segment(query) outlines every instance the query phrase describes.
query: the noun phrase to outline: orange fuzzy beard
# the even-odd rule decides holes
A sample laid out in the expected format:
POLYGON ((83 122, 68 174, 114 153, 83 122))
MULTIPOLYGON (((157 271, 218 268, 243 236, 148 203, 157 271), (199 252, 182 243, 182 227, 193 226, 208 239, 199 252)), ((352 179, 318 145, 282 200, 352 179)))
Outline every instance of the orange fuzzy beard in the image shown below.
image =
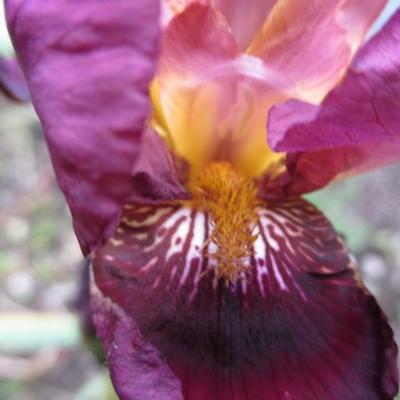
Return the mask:
POLYGON ((228 163, 213 163, 208 165, 204 169, 193 172, 189 185, 189 189, 192 193, 194 206, 209 214, 212 222, 209 243, 213 243, 216 247, 215 251, 206 253, 209 257, 215 260, 217 265, 215 272, 218 278, 222 278, 228 283, 234 283, 241 274, 245 273, 249 265, 248 261, 253 252, 252 248, 256 238, 253 234, 253 229, 258 220, 257 211, 258 202, 257 197, 257 189, 253 181, 241 175, 228 163))

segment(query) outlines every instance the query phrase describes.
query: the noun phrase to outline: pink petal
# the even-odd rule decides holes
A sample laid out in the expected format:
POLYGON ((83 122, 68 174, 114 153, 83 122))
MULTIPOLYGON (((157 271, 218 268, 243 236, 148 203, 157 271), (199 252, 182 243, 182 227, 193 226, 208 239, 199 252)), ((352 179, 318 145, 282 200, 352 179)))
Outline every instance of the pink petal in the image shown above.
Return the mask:
POLYGON ((352 56, 364 38, 366 32, 385 4, 387 0, 319 0, 315 1, 303 0, 281 0, 276 4, 267 21, 249 49, 250 54, 261 57, 270 67, 281 72, 290 80, 296 84, 295 96, 305 99, 314 103, 319 102, 332 87, 337 83, 351 60, 352 56))
POLYGON ((285 190, 290 193, 301 193, 319 188, 335 178, 364 171, 380 165, 399 160, 400 156, 400 118, 399 114, 400 104, 400 10, 384 29, 363 48, 354 61, 345 79, 339 87, 332 91, 320 107, 293 100, 273 108, 270 113, 268 127, 270 143, 274 149, 292 154, 289 158, 289 175, 285 190))
POLYGON ((237 41, 242 49, 246 49, 255 35, 264 23, 269 13, 277 0, 254 0, 250 1, 246 0, 215 0, 215 4, 225 17, 234 34, 237 41))
POLYGON ((186 7, 193 3, 209 5, 212 0, 161 0, 161 12, 162 26, 164 27, 168 26, 169 22, 178 14, 184 11, 186 7))
POLYGON ((30 96, 28 87, 22 72, 17 61, 14 59, 6 59, 0 56, 0 89, 9 97, 14 100, 21 102, 26 102, 30 101, 30 96))
MULTIPOLYGON (((290 399, 391 400, 397 392, 396 346, 393 340, 393 334, 376 302, 359 281, 347 251, 329 223, 314 207, 302 200, 266 204, 259 212, 259 220, 253 232, 257 237, 254 246, 254 255, 247 260, 250 270, 248 276, 232 285, 216 280, 214 273, 215 261, 210 255, 214 250, 209 242, 211 222, 210 216, 188 206, 169 204, 163 206, 133 205, 127 207, 117 234, 94 256, 93 271, 98 289, 134 321, 144 338, 160 351, 181 383, 184 400, 277 400, 290 399)), ((116 329, 110 325, 106 330, 112 336, 116 329)), ((114 374, 114 385, 119 389, 118 375, 114 374)), ((149 360, 145 355, 141 361, 145 366, 149 360)), ((128 376, 128 367, 121 375, 128 376)), ((126 357, 119 355, 122 363, 126 357)))
POLYGON ((258 58, 239 54, 239 50, 225 19, 211 6, 193 3, 171 21, 164 33, 158 73, 152 94, 156 110, 155 117, 157 125, 162 128, 162 134, 175 152, 185 159, 194 167, 199 167, 214 159, 225 159, 251 175, 256 175, 263 171, 270 161, 271 152, 265 141, 265 117, 267 108, 275 102, 286 98, 283 92, 289 84, 276 71, 270 71, 258 58))
POLYGON ((238 50, 235 40, 222 16, 215 12, 213 7, 194 2, 185 8, 185 11, 177 15, 171 22, 163 35, 162 46, 162 52, 160 62, 160 71, 161 79, 163 79, 162 74, 171 74, 178 75, 183 74, 182 79, 195 73, 199 73, 205 69, 215 66, 215 64, 232 60, 238 54, 238 50))
POLYGON ((116 2, 91 0, 80 1, 58 0, 44 2, 40 0, 8 0, 6 4, 9 27, 20 59, 28 80, 34 105, 42 122, 59 183, 66 197, 72 213, 76 234, 85 253, 98 246, 112 234, 118 222, 122 205, 132 189, 131 173, 134 162, 138 154, 141 135, 145 120, 149 112, 148 85, 153 76, 158 52, 159 23, 159 0, 121 1, 116 2))

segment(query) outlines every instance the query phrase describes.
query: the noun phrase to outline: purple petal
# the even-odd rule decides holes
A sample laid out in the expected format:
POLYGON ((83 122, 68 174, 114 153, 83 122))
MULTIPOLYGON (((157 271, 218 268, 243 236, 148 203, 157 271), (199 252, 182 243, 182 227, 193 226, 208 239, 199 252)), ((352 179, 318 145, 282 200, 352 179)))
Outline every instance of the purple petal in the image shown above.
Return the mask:
POLYGON ((156 349, 142 337, 136 324, 118 305, 114 304, 100 293, 93 284, 91 298, 93 318, 98 336, 102 342, 106 352, 111 375, 119 397, 122 400, 183 400, 179 381, 172 373, 165 361, 156 349))
POLYGON ((342 84, 330 93, 320 106, 316 106, 298 101, 292 100, 274 107, 269 114, 268 128, 270 144, 275 150, 291 153, 289 168, 290 177, 285 190, 290 193, 301 193, 319 188, 335 178, 356 173, 400 159, 400 11, 398 11, 380 33, 367 44, 357 56, 342 84))
POLYGON ((43 1, 39 0, 7 0, 6 5, 8 24, 31 91, 33 102, 43 125, 57 177, 72 212, 75 230, 84 253, 102 244, 113 232, 119 220, 122 205, 132 190, 131 172, 140 147, 140 140, 145 120, 149 113, 148 86, 155 70, 155 64, 158 53, 159 21, 159 0, 113 1, 86 0, 85 2, 66 0, 43 1))
POLYGON ((28 87, 22 72, 18 63, 15 59, 6 59, 0 56, 0 89, 9 97, 14 100, 21 102, 26 102, 30 101, 30 95, 28 87))
MULTIPOLYGON (((259 211, 259 220, 253 232, 257 237, 254 243, 254 255, 248 260, 250 271, 247 278, 230 285, 216 279, 213 270, 215 266, 209 241, 212 224, 209 216, 198 210, 174 204, 161 206, 130 206, 126 208, 122 222, 116 234, 94 257, 93 272, 98 289, 133 320, 145 339, 151 342, 166 358, 173 373, 181 380, 184 400, 281 400, 285 399, 352 400, 390 400, 397 392, 396 346, 393 340, 393 334, 376 302, 359 281, 347 251, 329 223, 314 207, 302 200, 269 205, 259 211)), ((109 326, 108 334, 113 335, 116 328, 109 326)), ((113 382, 119 388, 116 373, 113 382)))

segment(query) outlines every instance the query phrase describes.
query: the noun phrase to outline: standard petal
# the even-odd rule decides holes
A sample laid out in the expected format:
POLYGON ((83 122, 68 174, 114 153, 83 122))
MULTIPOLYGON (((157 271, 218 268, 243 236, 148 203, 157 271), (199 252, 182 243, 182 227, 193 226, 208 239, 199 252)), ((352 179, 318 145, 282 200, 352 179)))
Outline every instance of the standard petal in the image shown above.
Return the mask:
POLYGON ((233 32, 238 43, 243 50, 247 48, 254 36, 262 26, 272 8, 277 1, 278 0, 254 0, 250 1, 246 0, 214 0, 214 2, 218 8, 223 14, 233 32))
POLYGON ((173 373, 180 379, 185 400, 280 400, 285 399, 306 400, 392 400, 397 391, 396 348, 392 332, 376 302, 361 284, 345 248, 329 223, 314 207, 302 200, 267 204, 258 210, 259 220, 254 230, 254 254, 247 261, 252 272, 232 286, 215 279, 214 244, 208 240, 213 226, 209 216, 195 209, 174 204, 155 207, 134 205, 127 207, 117 234, 95 256, 93 265, 95 282, 100 291, 134 320, 142 335, 161 351, 173 373))
POLYGON ((197 3, 193 3, 171 21, 163 36, 162 49, 157 77, 152 87, 152 97, 155 108, 153 119, 154 126, 174 151, 189 162, 194 168, 201 167, 211 160, 228 160, 250 175, 259 175, 276 157, 268 147, 265 140, 265 120, 266 110, 275 102, 288 98, 284 93, 289 85, 287 81, 282 80, 280 75, 267 69, 258 58, 245 55, 239 56, 239 51, 233 36, 224 18, 211 6, 197 3))
POLYGON ((18 63, 15 59, 6 59, 0 56, 0 89, 9 97, 14 100, 21 102, 26 102, 30 101, 30 96, 28 87, 22 72, 18 63))
POLYGON ((353 55, 364 38, 369 27, 385 5, 386 0, 319 0, 315 1, 303 0, 279 0, 275 6, 263 27, 248 50, 250 54, 261 57, 268 66, 283 73, 287 78, 295 83, 296 87, 295 96, 317 104, 325 95, 338 81, 347 67, 353 55))
POLYGON ((210 68, 234 59, 238 52, 234 39, 222 16, 218 15, 213 7, 196 3, 193 3, 173 19, 163 35, 162 48, 157 79, 152 88, 152 99, 156 109, 155 118, 157 127, 162 127, 163 135, 176 153, 183 157, 192 164, 196 164, 207 154, 207 143, 215 127, 215 120, 221 115, 217 90, 206 82, 205 76, 210 68), (199 119, 200 113, 208 110, 207 118, 199 119))
POLYGON ((84 2, 65 0, 48 1, 38 0, 7 0, 6 5, 8 24, 31 91, 33 103, 43 124, 53 163, 60 186, 65 194, 72 213, 76 233, 85 254, 105 241, 113 232, 118 222, 122 205, 132 189, 131 172, 139 147, 143 126, 149 112, 148 85, 153 76, 158 52, 159 22, 159 0, 125 1, 118 2, 90 0, 84 2))
POLYGON ((117 393, 121 400, 183 400, 179 381, 173 374, 157 349, 143 338, 135 322, 119 306, 103 296, 93 284, 91 290, 91 300, 93 320, 97 334, 105 349, 112 379, 117 393))
POLYGON ((224 18, 211 6, 195 2, 188 5, 185 10, 176 16, 171 22, 163 35, 162 46, 162 52, 160 60, 160 68, 161 80, 170 79, 171 76, 183 79, 189 79, 216 65, 233 59, 237 56, 239 51, 234 38, 224 18), (163 74, 167 75, 165 78, 163 74))
POLYGON ((380 33, 369 42, 358 54, 342 84, 331 92, 319 107, 294 100, 272 108, 269 117, 268 129, 270 145, 274 150, 289 152, 289 174, 286 178, 285 191, 292 194, 310 191, 321 187, 333 179, 353 174, 400 159, 400 56, 400 11, 398 11, 380 33))
POLYGON ((186 7, 193 3, 208 5, 213 0, 161 0, 161 13, 162 26, 164 27, 168 26, 169 22, 178 14, 184 11, 186 7))

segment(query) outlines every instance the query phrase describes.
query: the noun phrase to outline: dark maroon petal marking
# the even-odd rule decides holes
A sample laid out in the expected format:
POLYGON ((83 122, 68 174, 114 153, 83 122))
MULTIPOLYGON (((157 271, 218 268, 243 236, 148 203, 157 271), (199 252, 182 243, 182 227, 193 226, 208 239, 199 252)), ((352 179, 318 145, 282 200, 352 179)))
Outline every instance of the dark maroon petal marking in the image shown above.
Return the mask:
POLYGON ((6 59, 0 56, 0 88, 3 92, 6 95, 12 99, 21 102, 26 102, 30 101, 30 96, 28 87, 22 72, 17 61, 14 59, 6 59))
POLYGON ((400 9, 377 36, 371 40, 358 54, 341 84, 330 93, 322 103, 318 106, 294 100, 273 107, 270 112, 268 126, 270 146, 276 150, 289 153, 288 162, 288 176, 280 182, 286 193, 297 194, 308 192, 324 186, 333 179, 359 173, 400 159, 400 9))
POLYGON ((97 288, 93 285, 91 296, 93 319, 98 336, 102 342, 106 352, 111 375, 119 397, 122 400, 183 400, 179 381, 173 374, 157 349, 143 338, 135 322, 116 304, 105 298, 97 288))
POLYGON ((301 199, 279 204, 268 204, 260 210, 253 256, 248 261, 251 265, 251 276, 230 287, 214 278, 212 260, 202 255, 215 250, 207 241, 212 228, 208 216, 198 211, 177 205, 128 207, 115 236, 94 256, 94 279, 100 291, 134 320, 144 337, 162 352, 175 375, 181 380, 184 400, 390 400, 397 393, 396 347, 391 329, 374 299, 361 284, 355 273, 353 263, 342 243, 327 220, 313 207, 301 199))
POLYGON ((151 107, 148 97, 148 86, 155 72, 158 51, 160 0, 103 1, 97 0, 7 0, 5 4, 9 29, 30 88, 33 103, 43 125, 58 181, 70 207, 76 233, 85 254, 104 243, 113 233, 119 221, 123 205, 133 190, 132 171, 136 159, 140 152, 141 135, 151 107))

